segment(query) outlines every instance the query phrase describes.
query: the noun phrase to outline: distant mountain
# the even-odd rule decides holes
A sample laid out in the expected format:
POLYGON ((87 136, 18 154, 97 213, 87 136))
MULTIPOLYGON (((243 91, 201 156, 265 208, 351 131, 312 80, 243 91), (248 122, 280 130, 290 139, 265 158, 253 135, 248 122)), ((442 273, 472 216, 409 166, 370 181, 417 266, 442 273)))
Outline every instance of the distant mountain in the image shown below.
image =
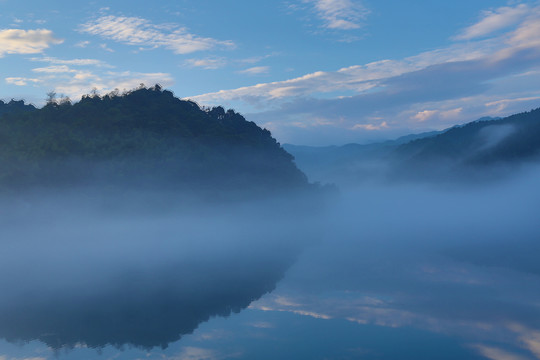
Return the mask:
POLYGON ((493 119, 482 119, 463 125, 453 127, 436 136, 414 140, 398 147, 393 151, 395 170, 394 174, 418 177, 422 176, 429 177, 445 176, 456 177, 473 175, 482 177, 482 171, 490 170, 494 167, 510 167, 526 161, 535 160, 540 156, 540 108, 531 111, 513 115, 505 118, 493 119))
POLYGON ((85 96, 77 103, 50 100, 43 108, 30 111, 17 111, 13 110, 32 110, 20 102, 1 103, 0 108, 5 110, 0 117, 0 186, 5 189, 37 187, 64 187, 74 185, 104 185, 108 186, 202 190, 244 190, 248 189, 268 191, 308 187, 307 177, 294 165, 293 157, 280 146, 267 130, 262 129, 236 112, 219 107, 202 109, 195 102, 177 99, 173 93, 156 86, 151 88, 144 87, 122 94, 113 93, 104 96, 92 95, 85 96))
POLYGON ((386 167, 386 162, 385 157, 392 153, 398 146, 416 139, 432 137, 442 133, 444 131, 433 131, 403 136, 394 140, 390 140, 382 142, 366 144, 360 144, 352 143, 341 146, 328 146, 324 147, 306 146, 301 146, 289 144, 284 144, 283 147, 294 156, 297 166, 306 173, 311 180, 323 183, 341 183, 356 182, 358 178, 366 179, 374 176, 379 177, 382 173, 382 166, 386 167))
POLYGON ((413 180, 444 181, 482 179, 493 176, 498 176, 511 167, 540 158, 540 108, 504 118, 485 117, 463 125, 458 125, 445 130, 405 136, 395 140, 366 145, 350 144, 338 147, 302 147, 291 145, 283 145, 287 150, 295 156, 298 166, 307 173, 310 178, 316 181, 350 184, 368 180, 385 181, 413 180))

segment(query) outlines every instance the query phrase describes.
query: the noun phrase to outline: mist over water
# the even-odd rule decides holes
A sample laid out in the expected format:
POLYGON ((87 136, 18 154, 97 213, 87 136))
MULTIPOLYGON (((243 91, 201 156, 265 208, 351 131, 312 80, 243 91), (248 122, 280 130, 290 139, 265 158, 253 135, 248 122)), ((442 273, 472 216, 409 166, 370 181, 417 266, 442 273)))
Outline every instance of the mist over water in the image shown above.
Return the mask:
MULTIPOLYGON (((123 197, 131 199, 122 205, 100 193, 75 190, 50 194, 36 192, 6 200, 2 209, 2 251, 0 255, 0 286, 4 290, 0 302, 0 336, 11 341, 39 339, 53 348, 72 347, 80 343, 93 347, 132 345, 149 348, 156 346, 164 347, 184 334, 190 333, 201 323, 215 316, 226 316, 247 307, 251 302, 273 289, 300 250, 316 232, 306 227, 303 214, 296 214, 292 202, 268 201, 212 205, 190 201, 183 205, 183 197, 178 194, 159 203, 146 203, 147 198, 135 192, 123 197)), ((150 197, 155 199, 164 194, 154 194, 150 197)))
MULTIPOLYGON (((520 173, 481 185, 462 183, 449 185, 403 183, 385 186, 365 185, 343 189, 340 199, 334 203, 328 219, 332 229, 321 245, 307 250, 289 271, 274 293, 255 303, 253 307, 308 314, 323 319, 343 319, 366 326, 373 324, 395 328, 412 327, 458 338, 462 347, 472 351, 466 358, 480 355, 491 359, 528 358, 540 358, 538 348, 540 321, 540 268, 538 264, 540 226, 537 215, 540 205, 540 194, 537 190, 540 174, 538 166, 531 166, 520 173), (508 357, 488 355, 494 352, 508 357)), ((415 359, 420 350, 411 345, 399 358, 415 359)), ((376 346, 365 341, 368 348, 382 350, 376 346)), ((432 358, 440 358, 440 354, 434 353, 432 358)))
POLYGON ((149 350, 157 358, 160 350, 172 358, 189 359, 194 339, 185 337, 216 326, 236 328, 240 322, 262 324, 250 335, 233 335, 227 340, 198 340, 202 348, 212 348, 213 358, 229 358, 219 352, 236 343, 235 358, 255 358, 258 354, 286 358, 288 349, 274 346, 283 339, 294 336, 297 358, 356 358, 351 349, 361 347, 368 358, 395 359, 447 358, 476 359, 540 359, 537 345, 540 341, 540 267, 538 263, 540 225, 538 221, 540 168, 531 166, 521 172, 484 185, 395 183, 387 185, 365 184, 343 187, 329 202, 268 199, 230 203, 188 201, 188 196, 165 194, 132 194, 112 197, 79 189, 55 193, 33 193, 4 199, 1 209, 2 249, 0 256, 0 287, 5 290, 0 299, 0 337, 11 342, 38 340, 52 349, 75 348, 62 357, 76 358, 79 344, 96 348, 130 345, 149 350), (329 337, 317 340, 324 348, 313 345, 317 326, 343 335, 332 346, 329 337), (257 333, 261 341, 256 347, 249 345, 257 333), (157 349, 173 345, 174 353, 157 349), (288 334, 295 326, 302 334, 288 334))

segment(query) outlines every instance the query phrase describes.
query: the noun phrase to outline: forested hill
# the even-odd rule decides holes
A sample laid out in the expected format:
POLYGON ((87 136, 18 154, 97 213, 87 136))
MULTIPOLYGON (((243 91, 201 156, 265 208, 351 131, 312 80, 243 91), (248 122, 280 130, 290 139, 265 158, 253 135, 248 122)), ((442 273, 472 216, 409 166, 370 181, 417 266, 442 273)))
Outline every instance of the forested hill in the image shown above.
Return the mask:
POLYGON ((43 108, 32 111, 17 111, 12 103, 2 105, 12 108, 0 115, 0 186, 5 189, 38 186, 94 185, 99 184, 145 187, 200 189, 243 189, 276 190, 308 187, 307 177, 294 165, 293 157, 280 146, 267 130, 260 128, 234 111, 216 107, 208 109, 199 107, 195 102, 177 99, 172 93, 157 86, 150 88, 143 87, 123 94, 87 95, 74 105, 69 101, 49 101, 43 108))
POLYGON ((451 128, 435 136, 418 139, 400 146, 396 151, 402 158, 411 161, 429 161, 445 159, 451 159, 464 165, 488 165, 501 162, 523 161, 540 155, 540 108, 513 115, 500 119, 479 120, 451 128))
POLYGON ((12 100, 7 103, 3 102, 5 101, 0 100, 0 116, 3 114, 8 113, 12 113, 30 111, 37 110, 34 106, 29 104, 25 104, 23 100, 19 100, 17 101, 12 99, 12 100))
POLYGON ((327 182, 339 184, 357 184, 367 180, 384 181, 399 181, 403 180, 445 182, 459 181, 461 182, 493 180, 511 175, 520 167, 532 163, 540 163, 540 108, 502 118, 485 118, 441 131, 406 136, 395 140, 365 145, 351 144, 339 147, 307 147, 287 145, 286 149, 294 155, 299 166, 314 181, 327 182))

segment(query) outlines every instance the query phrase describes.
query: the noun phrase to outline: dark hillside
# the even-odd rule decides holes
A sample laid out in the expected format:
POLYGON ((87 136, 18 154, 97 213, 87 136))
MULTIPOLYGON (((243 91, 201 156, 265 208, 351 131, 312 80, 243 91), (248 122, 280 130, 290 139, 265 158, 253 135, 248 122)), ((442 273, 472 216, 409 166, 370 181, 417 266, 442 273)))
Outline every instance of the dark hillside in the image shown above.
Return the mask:
POLYGON ((395 140, 364 145, 352 144, 341 146, 313 147, 286 145, 286 149, 294 155, 300 168, 305 171, 312 180, 354 186, 366 180, 380 182, 389 181, 393 182, 405 180, 443 182, 450 181, 476 181, 495 180, 512 174, 514 169, 526 163, 540 160, 540 108, 503 118, 484 118, 462 125, 455 126, 446 130, 405 136, 395 140))
POLYGON ((400 174, 430 177, 439 175, 452 176, 461 176, 472 171, 477 175, 495 168, 506 168, 518 165, 524 162, 536 160, 540 155, 540 108, 530 111, 494 120, 482 120, 451 128, 436 136, 415 140, 396 148, 394 152, 397 170, 396 175, 400 174))
POLYGON ((202 110, 196 103, 178 99, 171 92, 156 86, 151 88, 140 88, 122 95, 116 94, 85 96, 77 103, 51 101, 42 109, 24 112, 6 112, 0 116, 0 185, 5 188, 40 186, 94 185, 99 184, 142 187, 205 189, 253 189, 276 190, 299 188, 308 186, 306 176, 296 168, 291 155, 286 152, 267 130, 259 128, 255 123, 247 121, 238 113, 218 107, 202 110))
POLYGON ((23 100, 14 100, 12 99, 7 103, 1 100, 0 101, 0 116, 4 114, 11 113, 15 113, 29 111, 33 111, 37 109, 34 106, 29 104, 25 104, 23 100))

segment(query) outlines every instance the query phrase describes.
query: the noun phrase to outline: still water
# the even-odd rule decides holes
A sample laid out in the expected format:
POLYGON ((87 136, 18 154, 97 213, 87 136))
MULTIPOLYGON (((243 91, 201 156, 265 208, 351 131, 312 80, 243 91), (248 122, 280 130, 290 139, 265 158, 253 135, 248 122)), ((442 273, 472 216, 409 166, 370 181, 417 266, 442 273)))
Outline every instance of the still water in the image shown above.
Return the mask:
POLYGON ((264 201, 231 205, 184 202, 154 202, 105 199, 90 192, 74 191, 54 195, 35 193, 6 198, 1 207, 0 300, 0 360, 45 359, 316 359, 490 359, 497 360, 540 359, 540 221, 540 193, 536 190, 540 176, 531 173, 521 178, 485 186, 440 188, 414 185, 374 186, 346 189, 323 205, 315 202, 301 205, 278 201, 264 201))

